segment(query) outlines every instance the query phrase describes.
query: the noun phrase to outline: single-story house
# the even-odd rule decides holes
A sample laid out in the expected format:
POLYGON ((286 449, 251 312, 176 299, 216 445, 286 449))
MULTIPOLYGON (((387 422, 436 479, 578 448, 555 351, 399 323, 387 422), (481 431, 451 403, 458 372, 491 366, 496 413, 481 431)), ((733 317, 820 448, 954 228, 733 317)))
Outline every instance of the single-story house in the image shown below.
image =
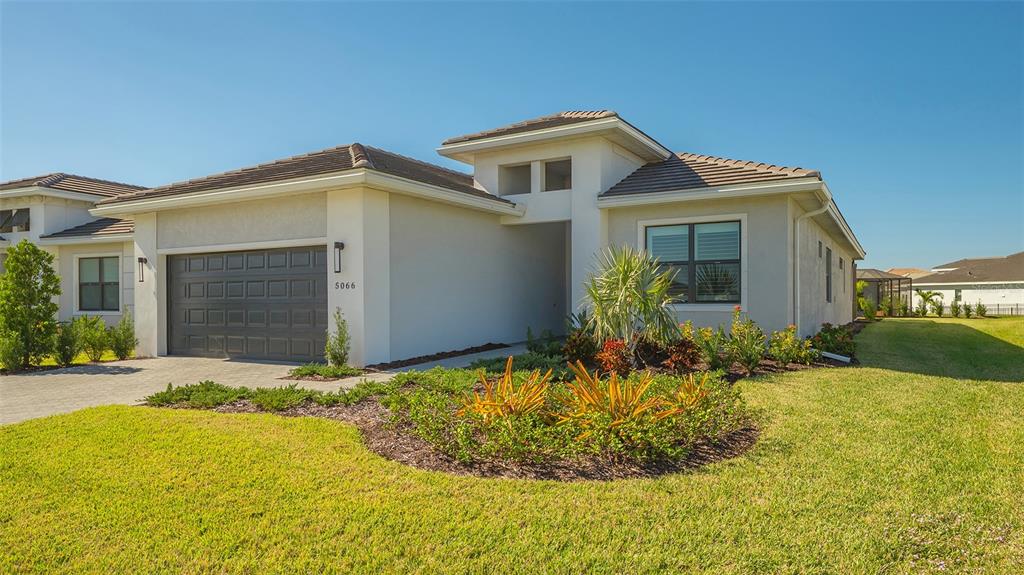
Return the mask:
POLYGON ((0 211, 29 212, 0 234, 10 243, 27 236, 56 254, 63 283, 60 317, 100 313, 112 321, 130 309, 135 319, 140 355, 182 354, 308 361, 320 358, 331 312, 342 309, 352 335, 352 360, 355 365, 374 364, 496 341, 522 341, 527 328, 564 332, 565 315, 584 304, 584 284, 602 248, 626 244, 647 250, 678 272, 674 289, 678 318, 702 325, 727 324, 736 304, 768 331, 796 324, 802 336, 812 334, 825 322, 846 323, 852 319, 855 263, 866 254, 841 214, 826 183, 817 171, 671 151, 612 111, 564 112, 443 141, 438 153, 471 166, 470 174, 356 143, 150 189, 60 174, 0 184, 0 211))
MULTIPOLYGON (((914 288, 923 290, 939 292, 946 308, 954 301, 970 305, 981 303, 987 307, 992 314, 1002 313, 1017 314, 1024 313, 1024 252, 1019 252, 1003 257, 968 258, 935 266, 929 274, 914 279, 914 288)), ((919 297, 915 294, 915 306, 920 301, 919 297)))

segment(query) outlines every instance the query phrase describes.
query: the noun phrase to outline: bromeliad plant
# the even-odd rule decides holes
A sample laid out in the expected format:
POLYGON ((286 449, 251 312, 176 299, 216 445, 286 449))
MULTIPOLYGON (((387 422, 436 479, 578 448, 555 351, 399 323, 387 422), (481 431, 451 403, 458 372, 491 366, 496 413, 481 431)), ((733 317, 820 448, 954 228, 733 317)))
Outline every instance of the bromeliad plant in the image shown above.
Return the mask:
POLYGON ((525 381, 517 384, 514 379, 512 370, 513 358, 509 357, 506 363, 505 371, 495 384, 486 378, 486 371, 479 374, 484 393, 474 392, 464 398, 463 406, 456 414, 461 415, 473 414, 479 416, 486 424, 500 419, 511 425, 508 418, 538 413, 544 406, 552 372, 550 368, 542 377, 539 370, 534 371, 525 381))
POLYGON ((569 391, 568 411, 559 415, 560 423, 575 422, 585 430, 578 438, 584 438, 594 433, 596 426, 604 425, 611 429, 627 424, 635 423, 650 411, 659 407, 663 403, 659 397, 645 397, 646 392, 653 382, 653 376, 647 371, 635 382, 628 378, 620 378, 617 373, 611 373, 606 382, 602 381, 598 372, 591 373, 580 363, 569 366, 575 376, 575 381, 565 384, 569 391))

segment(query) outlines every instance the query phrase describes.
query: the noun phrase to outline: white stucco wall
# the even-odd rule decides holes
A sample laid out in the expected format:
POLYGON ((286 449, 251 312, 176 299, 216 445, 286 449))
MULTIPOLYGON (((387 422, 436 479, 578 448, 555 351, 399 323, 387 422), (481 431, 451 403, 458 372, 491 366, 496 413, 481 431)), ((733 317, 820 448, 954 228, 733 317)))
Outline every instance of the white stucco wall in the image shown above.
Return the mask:
POLYGON ((492 342, 515 342, 525 339, 527 326, 538 332, 546 328, 558 333, 564 332, 565 304, 565 224, 557 223, 515 226, 500 225, 498 216, 393 194, 390 198, 390 359, 395 360, 492 342))
MULTIPOLYGON (((816 221, 816 217, 804 218, 799 225, 800 259, 800 293, 799 297, 800 317, 799 324, 801 336, 812 335, 818 331, 823 323, 845 324, 853 320, 854 279, 852 273, 851 262, 853 254, 843 243, 831 235, 816 221), (826 248, 832 248, 833 296, 832 302, 826 301, 826 248), (839 269, 839 258, 844 260, 843 270, 839 269), (819 240, 822 245, 821 254, 819 258, 818 245, 819 240)), ((805 211, 792 203, 793 230, 796 230, 795 219, 805 211)))
POLYGON ((125 311, 132 312, 134 305, 135 264, 133 241, 124 242, 65 245, 61 246, 48 246, 47 249, 56 255, 55 267, 60 277, 62 292, 58 300, 59 307, 58 316, 61 321, 66 321, 80 315, 101 316, 108 325, 115 325, 125 311), (82 311, 78 309, 77 298, 77 259, 84 257, 107 257, 116 255, 119 259, 121 302, 119 311, 115 312, 82 311))

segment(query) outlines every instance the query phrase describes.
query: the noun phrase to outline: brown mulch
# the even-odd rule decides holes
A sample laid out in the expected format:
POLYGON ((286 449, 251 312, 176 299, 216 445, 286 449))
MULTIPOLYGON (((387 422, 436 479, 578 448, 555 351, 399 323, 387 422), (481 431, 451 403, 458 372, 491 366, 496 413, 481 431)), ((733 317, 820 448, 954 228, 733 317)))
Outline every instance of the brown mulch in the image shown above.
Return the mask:
POLYGON ((507 344, 501 343, 489 343, 481 345, 452 351, 443 352, 384 363, 380 363, 366 366, 366 370, 384 371, 392 369, 401 368, 428 362, 468 355, 481 352, 511 347, 507 344))
MULTIPOLYGON (((688 471, 710 463, 743 455, 756 441, 760 431, 754 427, 744 428, 716 441, 699 444, 685 460, 642 464, 593 458, 547 462, 538 464, 494 461, 463 463, 437 451, 428 443, 412 434, 408 425, 392 424, 389 411, 373 397, 348 406, 321 406, 311 402, 276 413, 280 415, 294 417, 321 417, 340 421, 354 425, 360 430, 364 444, 371 451, 385 458, 420 469, 445 472, 458 475, 493 478, 538 479, 565 481, 598 480, 602 481, 631 478, 650 477, 688 471)), ((261 411, 247 399, 217 407, 214 411, 225 413, 257 413, 261 411)))

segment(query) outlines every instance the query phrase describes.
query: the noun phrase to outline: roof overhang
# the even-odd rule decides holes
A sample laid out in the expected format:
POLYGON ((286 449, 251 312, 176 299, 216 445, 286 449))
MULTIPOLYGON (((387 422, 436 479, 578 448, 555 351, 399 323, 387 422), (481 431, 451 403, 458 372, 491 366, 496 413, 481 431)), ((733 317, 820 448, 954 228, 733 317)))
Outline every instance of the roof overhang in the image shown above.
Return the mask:
POLYGON ((788 194, 810 193, 815 198, 819 208, 828 206, 822 216, 826 215, 849 244, 859 259, 863 259, 866 253, 836 205, 826 184, 817 178, 795 178, 782 181, 740 184, 727 186, 692 188, 642 194, 624 194, 620 196, 607 196, 598 198, 597 203, 599 208, 613 208, 686 202, 731 199, 788 194))
POLYGON ((35 242, 40 245, 71 245, 86 244, 109 243, 121 243, 127 241, 132 241, 134 237, 132 233, 120 233, 95 236, 76 236, 54 237, 41 237, 35 242))
POLYGON ((300 179, 204 191, 163 197, 143 198, 98 205, 90 210, 91 214, 98 217, 123 217, 131 214, 196 207, 314 192, 365 186, 501 215, 523 215, 525 208, 514 204, 478 196, 375 171, 370 169, 361 168, 300 179))
POLYGON ((27 187, 10 189, 0 191, 0 199, 17 198, 35 196, 46 196, 72 200, 77 200, 91 203, 95 203, 110 196, 98 195, 61 190, 39 186, 29 186, 27 187))
POLYGON ((498 149, 510 148, 546 142, 551 140, 589 136, 602 136, 629 150, 647 161, 665 160, 672 152, 630 124, 618 117, 609 117, 590 121, 555 127, 489 137, 443 145, 437 149, 438 154, 470 164, 473 164, 473 156, 478 153, 498 149))

